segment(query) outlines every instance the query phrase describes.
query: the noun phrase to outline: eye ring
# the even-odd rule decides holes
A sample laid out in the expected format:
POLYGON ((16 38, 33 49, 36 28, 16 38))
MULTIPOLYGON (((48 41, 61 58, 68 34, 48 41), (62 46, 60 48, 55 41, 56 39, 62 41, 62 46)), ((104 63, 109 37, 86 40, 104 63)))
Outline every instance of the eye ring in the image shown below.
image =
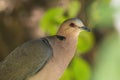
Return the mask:
POLYGON ((76 27, 76 26, 74 23, 70 23, 71 28, 72 27, 76 27))

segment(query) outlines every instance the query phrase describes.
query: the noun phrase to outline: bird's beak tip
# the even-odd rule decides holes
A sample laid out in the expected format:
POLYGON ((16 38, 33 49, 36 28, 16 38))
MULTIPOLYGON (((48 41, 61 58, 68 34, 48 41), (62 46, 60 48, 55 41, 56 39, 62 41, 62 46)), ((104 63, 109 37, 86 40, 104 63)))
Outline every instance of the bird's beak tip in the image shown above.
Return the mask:
POLYGON ((85 30, 89 32, 91 31, 88 27, 84 26, 78 28, 81 28, 79 29, 85 30))

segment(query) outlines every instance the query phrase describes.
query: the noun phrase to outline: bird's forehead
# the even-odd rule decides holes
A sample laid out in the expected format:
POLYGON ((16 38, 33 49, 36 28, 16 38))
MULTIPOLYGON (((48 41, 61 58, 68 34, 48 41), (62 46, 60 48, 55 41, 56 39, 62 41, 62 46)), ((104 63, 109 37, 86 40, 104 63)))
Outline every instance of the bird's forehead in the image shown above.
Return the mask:
POLYGON ((77 22, 79 22, 80 24, 81 20, 77 18, 71 18, 70 20, 77 22))
POLYGON ((76 18, 70 18, 72 19, 67 20, 76 24, 81 24, 82 22, 80 19, 76 18))

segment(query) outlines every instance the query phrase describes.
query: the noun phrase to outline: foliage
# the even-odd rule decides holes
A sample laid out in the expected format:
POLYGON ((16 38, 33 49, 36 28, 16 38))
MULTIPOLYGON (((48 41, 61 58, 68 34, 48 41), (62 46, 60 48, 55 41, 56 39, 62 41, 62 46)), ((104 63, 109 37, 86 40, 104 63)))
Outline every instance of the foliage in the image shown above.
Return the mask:
POLYGON ((71 63, 71 64, 68 68, 63 75, 60 80, 81 80, 79 79, 84 80, 89 80, 90 78, 90 73, 91 73, 89 65, 86 61, 81 58, 80 58, 77 56, 76 56, 71 63))
POLYGON ((64 15, 66 11, 66 9, 59 7, 52 8, 47 11, 44 15, 42 19, 40 25, 44 28, 42 29, 46 31, 44 32, 49 32, 47 33, 51 35, 52 33, 52 35, 56 33, 57 30, 55 29, 58 29, 60 23, 63 23, 61 22, 69 18, 74 17, 76 16, 79 10, 80 5, 78 1, 76 0, 74 1, 72 1, 68 7, 67 12, 68 10, 68 15, 66 16, 64 15))
POLYGON ((99 1, 101 0, 96 0, 91 6, 89 9, 90 16, 89 14, 90 17, 89 20, 90 18, 90 23, 94 26, 95 25, 97 27, 102 28, 111 27, 112 23, 113 23, 113 19, 111 18, 113 18, 112 13, 113 15, 113 11, 111 6, 109 6, 110 4, 110 0, 105 0, 99 1), (102 27, 105 26, 107 27, 102 27))
POLYGON ((78 53, 84 53, 89 51, 93 46, 95 41, 94 42, 94 37, 92 33, 93 32, 89 32, 83 31, 85 32, 81 32, 81 34, 79 36, 77 48, 78 53))
POLYGON ((98 51, 99 55, 99 58, 97 59, 97 63, 95 67, 96 67, 95 70, 93 78, 93 80, 120 80, 120 61, 119 63, 120 59, 120 37, 116 35, 119 35, 115 33, 114 34, 109 36, 106 38, 105 38, 104 42, 102 42, 98 51), (109 43, 109 47, 108 45, 109 43))

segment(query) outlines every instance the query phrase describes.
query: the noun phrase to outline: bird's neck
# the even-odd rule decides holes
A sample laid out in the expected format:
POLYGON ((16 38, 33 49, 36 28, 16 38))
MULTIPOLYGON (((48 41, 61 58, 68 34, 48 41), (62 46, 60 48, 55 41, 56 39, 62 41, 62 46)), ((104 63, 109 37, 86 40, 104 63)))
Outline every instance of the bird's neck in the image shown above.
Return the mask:
POLYGON ((50 43, 53 49, 53 56, 55 60, 56 64, 58 64, 59 67, 64 70, 68 65, 73 57, 75 53, 77 41, 78 38, 76 37, 66 36, 68 37, 64 36, 66 38, 62 40, 61 40, 55 36, 53 36, 55 37, 50 39, 50 43))
POLYGON ((75 31, 77 32, 69 31, 65 30, 67 31, 65 31, 61 29, 57 32, 57 35, 67 37, 65 38, 72 40, 70 39, 75 40, 77 40, 79 33, 80 32, 75 31), (64 32, 63 33, 63 31, 64 31, 64 32))

